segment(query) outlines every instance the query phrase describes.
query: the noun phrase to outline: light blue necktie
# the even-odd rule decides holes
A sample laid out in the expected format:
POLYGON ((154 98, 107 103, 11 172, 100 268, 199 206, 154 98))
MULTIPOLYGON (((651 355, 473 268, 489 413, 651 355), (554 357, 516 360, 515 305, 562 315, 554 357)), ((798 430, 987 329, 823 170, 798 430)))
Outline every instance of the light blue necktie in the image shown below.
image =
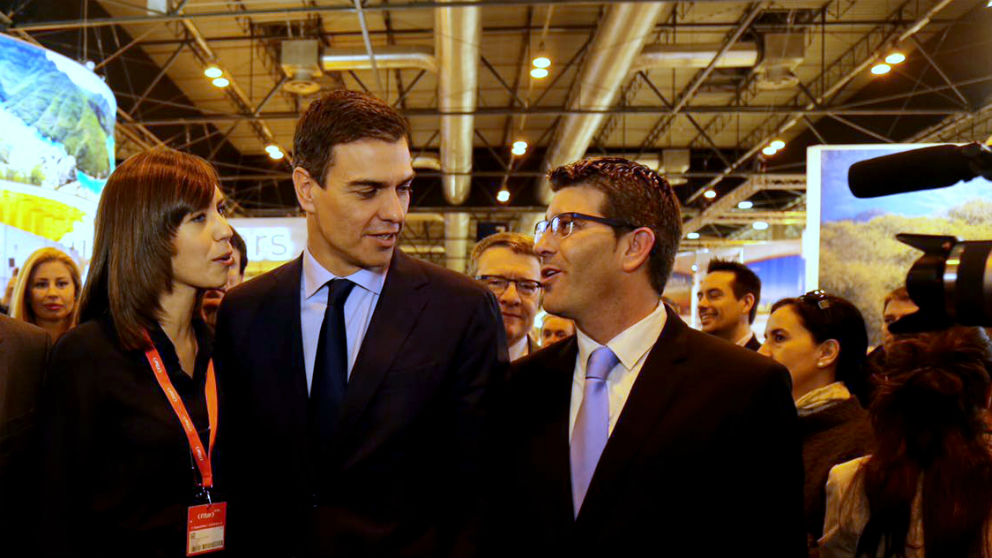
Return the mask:
POLYGON ((609 397, 606 381, 608 375, 619 361, 617 356, 606 346, 597 349, 591 354, 587 363, 583 396, 574 427, 570 448, 570 460, 573 508, 573 513, 577 517, 602 452, 606 445, 609 434, 609 397))

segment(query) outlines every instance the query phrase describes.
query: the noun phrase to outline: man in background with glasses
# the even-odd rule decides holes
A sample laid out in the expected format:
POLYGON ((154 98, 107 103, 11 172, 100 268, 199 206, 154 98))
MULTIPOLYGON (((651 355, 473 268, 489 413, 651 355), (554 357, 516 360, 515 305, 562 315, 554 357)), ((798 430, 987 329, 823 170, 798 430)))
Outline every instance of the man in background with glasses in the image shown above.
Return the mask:
POLYGON ((621 158, 589 159, 554 169, 549 175, 554 197, 536 232, 536 250, 542 261, 543 306, 548 312, 575 320, 577 335, 513 364, 500 419, 501 428, 498 503, 492 545, 495 555, 635 556, 647 553, 672 555, 735 555, 753 551, 766 556, 806 556, 806 543, 802 517, 802 465, 796 415, 787 370, 768 359, 690 328, 660 300, 673 265, 681 233, 680 203, 666 180, 648 168, 621 158))
POLYGON ((540 303, 540 262, 534 250, 532 236, 517 233, 505 232, 488 236, 476 244, 471 254, 469 274, 488 288, 496 297, 499 303, 503 325, 506 334, 510 361, 516 360, 533 352, 537 347, 530 334, 540 303))

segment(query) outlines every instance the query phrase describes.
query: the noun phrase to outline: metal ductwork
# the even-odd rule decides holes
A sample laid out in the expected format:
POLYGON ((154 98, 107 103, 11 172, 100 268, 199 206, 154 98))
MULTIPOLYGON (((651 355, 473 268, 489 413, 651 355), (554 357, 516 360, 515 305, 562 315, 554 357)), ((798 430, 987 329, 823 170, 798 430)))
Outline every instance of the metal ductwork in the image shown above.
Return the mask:
MULTIPOLYGON (((694 45, 651 45, 644 48, 634 61, 630 69, 631 73, 661 68, 705 68, 712 62, 719 52, 722 45, 717 43, 694 45)), ((738 43, 730 47, 718 60, 715 67, 721 68, 728 67, 752 68, 758 63, 760 54, 756 43, 738 43)))
POLYGON ((470 214, 461 212, 445 212, 444 217, 444 241, 446 261, 446 267, 461 273, 465 273, 467 269, 467 259, 469 247, 469 236, 470 214))
MULTIPOLYGON (((473 112, 476 108, 476 95, 480 57, 479 51, 481 32, 481 8, 475 6, 471 7, 436 8, 435 13, 435 31, 436 51, 440 69, 438 80, 438 104, 441 112, 473 112)), ((442 185, 445 198, 450 204, 459 205, 466 200, 470 191, 471 179, 474 117, 470 115, 442 115, 440 121, 441 150, 440 155, 443 173, 442 185)))
MULTIPOLYGON (((383 46, 375 48, 375 59, 378 69, 395 69, 412 68, 424 70, 436 74, 438 70, 438 65, 433 51, 430 47, 402 46, 383 46)), ((326 49, 320 57, 321 68, 326 71, 372 70, 372 65, 368 53, 363 49, 350 49, 332 48, 326 49)))
POLYGON ((439 156, 435 153, 425 153, 412 158, 412 167, 415 169, 427 169, 437 171, 441 171, 441 162, 439 156))
MULTIPOLYGON (((606 110, 611 106, 617 93, 635 61, 642 51, 646 40, 651 36, 658 17, 666 3, 651 3, 614 4, 610 6, 589 49, 577 83, 568 102, 569 110, 606 110)), ((542 168, 547 170, 582 158, 606 116, 602 114, 572 114, 563 117, 558 127, 555 140, 549 148, 542 168)), ((549 185, 545 179, 538 179, 538 197, 544 203, 550 203, 552 195, 549 185)))

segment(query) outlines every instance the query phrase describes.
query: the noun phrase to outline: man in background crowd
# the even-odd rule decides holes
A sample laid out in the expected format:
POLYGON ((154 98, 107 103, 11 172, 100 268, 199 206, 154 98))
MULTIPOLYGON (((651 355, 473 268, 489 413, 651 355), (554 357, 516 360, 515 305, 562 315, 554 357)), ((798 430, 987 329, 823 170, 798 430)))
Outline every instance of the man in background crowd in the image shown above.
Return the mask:
POLYGON ((540 279, 540 263, 533 247, 533 238, 528 235, 510 232, 503 232, 488 236, 477 243, 471 253, 469 274, 487 287, 498 298, 511 362, 535 351, 538 347, 530 335, 539 306, 541 290, 540 279))
POLYGON ((890 292, 885 298, 883 304, 883 320, 882 324, 883 346, 887 348, 892 345, 897 336, 890 332, 889 326, 903 317, 917 311, 918 307, 911 299, 905 286, 901 286, 890 292))
POLYGON ((230 241, 232 246, 234 263, 228 270, 228 280, 223 289, 210 289, 204 293, 201 302, 201 315, 205 322, 213 328, 216 324, 217 311, 227 291, 243 282, 245 277, 245 271, 248 264, 247 249, 244 239, 232 228, 233 235, 230 241))
POLYGON ((698 303, 698 311, 703 331, 710 334, 754 351, 758 350, 761 346, 750 326, 754 321, 760 299, 761 283, 757 275, 746 266, 737 262, 715 259, 709 261, 706 276, 703 280, 697 293, 698 303))
POLYGON ((563 340, 575 334, 575 329, 574 322, 568 319, 550 314, 547 314, 542 323, 540 338, 540 343, 542 348, 563 340))

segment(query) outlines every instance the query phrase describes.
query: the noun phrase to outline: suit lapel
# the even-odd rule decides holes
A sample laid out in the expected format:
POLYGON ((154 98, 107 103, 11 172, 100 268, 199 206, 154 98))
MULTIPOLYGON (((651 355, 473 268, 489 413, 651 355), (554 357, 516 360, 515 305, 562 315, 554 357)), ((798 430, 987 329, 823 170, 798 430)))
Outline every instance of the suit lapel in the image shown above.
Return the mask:
POLYGON ((282 341, 278 350, 267 352, 275 358, 267 367, 274 375, 269 385, 275 390, 283 392, 282 402, 287 400, 297 402, 286 407, 293 412, 295 421, 299 424, 305 424, 308 393, 303 350, 301 317, 301 290, 302 256, 272 274, 273 285, 270 291, 270 299, 261 306, 267 310, 265 319, 255 322, 265 334, 257 334, 249 339, 261 340, 270 339, 282 341), (285 380, 287 375, 292 377, 290 381, 285 380))
POLYGON ((671 404, 683 381, 691 371, 689 367, 682 364, 687 355, 685 334, 687 327, 675 313, 668 309, 667 322, 659 338, 650 352, 633 386, 619 418, 600 459, 576 522, 592 521, 591 516, 601 513, 602 507, 596 505, 609 496, 610 485, 622 476, 624 468, 628 466, 643 446, 645 440, 656 428, 657 423, 663 413, 671 404))
POLYGON ((407 256, 398 250, 394 255, 383 289, 350 376, 347 392, 342 406, 341 425, 343 430, 348 429, 358 418, 372 397, 412 330, 427 300, 426 294, 421 288, 429 282, 426 274, 407 256))
POLYGON ((572 384, 578 345, 576 337, 572 336, 546 350, 555 352, 548 359, 547 370, 532 370, 531 373, 547 375, 548 389, 537 390, 534 396, 538 398, 533 404, 546 409, 548 420, 541 422, 545 425, 536 438, 533 455, 548 455, 545 478, 554 480, 549 483, 552 499, 558 509, 557 516, 564 525, 570 524, 573 517, 571 490, 569 424, 572 384))

